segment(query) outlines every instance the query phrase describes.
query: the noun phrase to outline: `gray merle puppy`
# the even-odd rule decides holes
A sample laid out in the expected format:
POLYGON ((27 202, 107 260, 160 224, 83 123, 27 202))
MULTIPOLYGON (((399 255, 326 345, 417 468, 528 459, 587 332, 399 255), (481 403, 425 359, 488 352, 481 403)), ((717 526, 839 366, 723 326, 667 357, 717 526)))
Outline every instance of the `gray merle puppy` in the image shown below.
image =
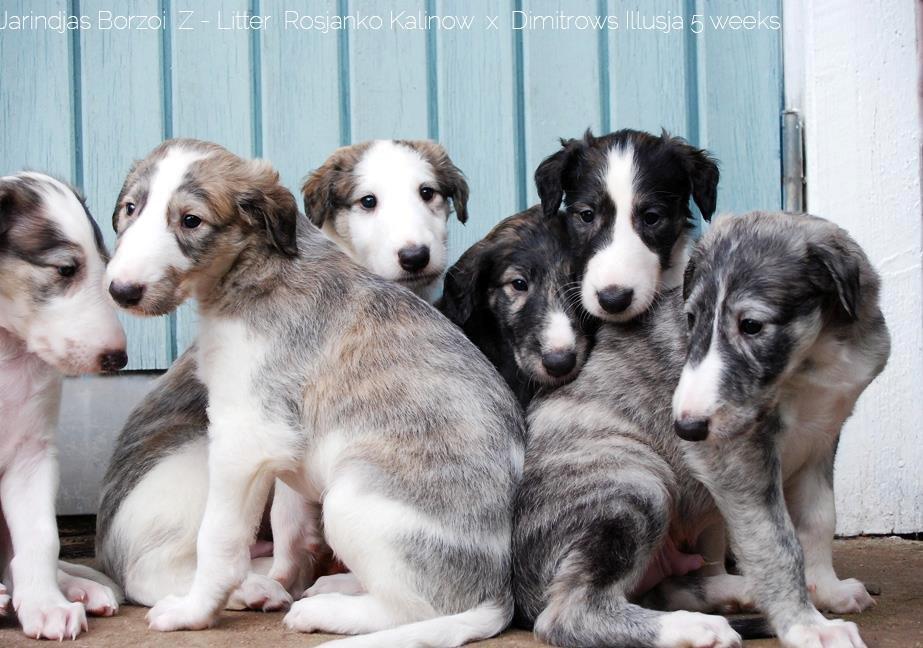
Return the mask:
MULTIPOLYGON (((686 322, 679 286, 663 281, 674 276, 673 260, 682 260, 683 230, 673 224, 674 239, 645 237, 642 228, 659 220, 642 216, 653 195, 682 206, 703 178, 694 174, 712 164, 704 154, 677 140, 624 131, 607 137, 572 141, 536 175, 552 210, 563 193, 570 210, 578 197, 597 196, 594 203, 583 198, 578 212, 606 210, 609 247, 633 231, 661 261, 654 269, 652 297, 634 318, 600 328, 594 353, 576 381, 532 403, 524 482, 517 498, 514 537, 514 590, 519 624, 533 626, 540 638, 556 645, 602 646, 721 647, 740 646, 740 638, 724 618, 686 611, 660 612, 638 605, 638 595, 652 584, 651 571, 669 576, 673 564, 685 562, 677 547, 723 564, 724 515, 747 585, 722 589, 730 577, 720 575, 702 585, 673 586, 671 598, 714 607, 752 596, 786 646, 863 646, 854 624, 824 619, 812 605, 805 585, 801 550, 786 511, 782 491, 780 442, 789 423, 779 397, 812 366, 843 371, 837 359, 820 352, 832 338, 843 340, 844 326, 876 334, 877 342, 855 348, 865 370, 857 384, 825 383, 840 398, 839 418, 824 419, 834 440, 856 397, 884 365, 888 341, 877 305, 877 278, 859 249, 837 228, 816 219, 809 228, 792 221, 775 227, 775 239, 733 247, 741 256, 725 283, 775 272, 780 280, 750 281, 750 302, 728 302, 729 289, 718 300, 735 314, 728 319, 737 328, 736 307, 762 307, 761 323, 780 332, 777 364, 764 367, 750 354, 757 380, 748 396, 761 395, 759 417, 722 391, 735 377, 721 374, 722 400, 697 409, 680 404, 675 429, 685 437, 703 438, 710 423, 714 431, 707 443, 683 441, 675 432, 671 404, 686 352, 686 322), (761 287, 801 285, 800 311, 786 313, 761 287), (678 194, 662 187, 684 185, 678 194), (561 177, 560 189, 548 178, 561 177)), ((595 277, 589 271, 605 249, 593 248, 591 240, 582 294, 603 304, 608 287, 585 286, 609 271, 597 262, 595 277)), ((730 226, 722 226, 706 239, 700 254, 702 277, 725 258, 707 256, 730 226)), ((706 217, 714 208, 714 185, 696 201, 706 217)), ((648 283, 636 269, 625 275, 636 282, 628 289, 648 283)), ((634 300, 634 296, 612 314, 621 319, 634 300)), ((825 464, 832 467, 833 445, 828 439, 825 464)), ((734 230, 726 238, 746 238, 746 231, 734 230)), ((697 367, 697 351, 691 352, 690 364, 697 367)), ((717 169, 705 175, 717 184, 717 169)), ((746 332, 756 327, 747 316, 746 332)), ((784 466, 789 475, 801 466, 784 466)))
MULTIPOLYGON (((293 196, 280 185, 277 173, 266 162, 242 160, 214 143, 172 139, 159 147, 129 172, 116 206, 118 246, 107 271, 110 293, 125 309, 143 316, 170 312, 191 295, 199 301, 200 329, 196 360, 198 377, 208 390, 208 498, 198 535, 195 574, 187 594, 162 598, 148 613, 149 624, 158 631, 208 627, 250 569, 249 551, 271 484, 279 477, 298 495, 321 506, 324 538, 352 573, 342 588, 354 595, 329 590, 296 602, 284 620, 295 630, 371 635, 341 641, 348 646, 455 646, 501 632, 511 618, 510 567, 511 504, 522 463, 523 427, 514 398, 493 367, 458 330, 421 299, 358 266, 297 211, 293 196)), ((297 502, 286 514, 298 518, 303 512, 297 502)))

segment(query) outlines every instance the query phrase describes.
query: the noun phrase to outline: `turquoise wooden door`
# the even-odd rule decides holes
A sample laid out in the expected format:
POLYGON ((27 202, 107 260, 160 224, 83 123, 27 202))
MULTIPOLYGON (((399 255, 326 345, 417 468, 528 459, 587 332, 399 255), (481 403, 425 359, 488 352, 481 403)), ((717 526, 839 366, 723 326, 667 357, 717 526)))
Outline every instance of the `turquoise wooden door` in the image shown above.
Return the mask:
MULTIPOLYGON (((722 162, 719 211, 780 207, 781 31, 765 28, 753 30, 714 27, 727 15, 781 14, 780 1, 678 0, 621 2, 614 0, 407 0, 397 3, 369 0, 135 0, 129 4, 106 0, 2 0, 0 14, 84 15, 98 21, 99 11, 163 17, 164 29, 87 29, 60 33, 47 29, 0 32, 0 174, 29 168, 48 171, 81 187, 111 246, 114 237, 108 222, 121 182, 131 163, 168 136, 187 136, 215 140, 241 155, 272 159, 291 190, 338 145, 373 138, 432 138, 440 140, 469 178, 472 197, 467 227, 454 222, 450 234, 453 259, 484 234, 492 224, 537 200, 530 176, 541 159, 556 149, 559 136, 576 137, 588 127, 600 132, 629 127, 658 131, 662 127, 712 151, 722 162), (326 31, 283 28, 287 10, 300 16, 383 15, 385 28, 326 31), (413 30, 389 26, 389 13, 473 16, 471 30, 413 30), (616 17, 620 26, 611 30, 536 27, 535 17, 561 14, 616 17), (227 19, 234 11, 273 16, 263 30, 218 30, 218 11, 227 19), (684 17, 685 30, 629 29, 631 16, 649 19, 656 15, 684 17), (693 15, 700 15, 705 27, 696 35, 690 27, 693 15), (490 29, 488 17, 496 17, 497 29, 490 29)), ((166 368, 195 335, 194 311, 187 306, 174 316, 147 320, 126 318, 131 369, 166 368)))

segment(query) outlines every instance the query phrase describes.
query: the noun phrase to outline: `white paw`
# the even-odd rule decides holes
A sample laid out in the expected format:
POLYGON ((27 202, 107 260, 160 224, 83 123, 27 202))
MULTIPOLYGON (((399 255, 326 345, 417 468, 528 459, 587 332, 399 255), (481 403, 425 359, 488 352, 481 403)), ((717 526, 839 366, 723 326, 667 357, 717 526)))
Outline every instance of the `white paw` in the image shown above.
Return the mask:
POLYGON ((214 615, 206 608, 195 603, 187 597, 180 597, 170 595, 157 602, 154 607, 150 609, 146 617, 151 629, 160 631, 193 630, 208 628, 214 622, 214 615))
POLYGON ((875 604, 874 599, 868 593, 864 584, 856 579, 847 579, 845 580, 836 580, 831 583, 826 583, 808 586, 812 600, 817 608, 838 614, 851 614, 861 612, 875 604))
POLYGON ((292 597, 278 581, 263 575, 250 572, 243 583, 232 594, 227 605, 227 609, 248 609, 267 612, 288 609, 292 602, 292 597))
POLYGON ((737 632, 732 629, 727 620, 722 617, 691 612, 680 611, 667 614, 662 617, 660 629, 656 644, 662 648, 738 648, 742 646, 741 639, 737 632))
POLYGON ((357 595, 365 592, 365 590, 355 575, 351 573, 340 573, 320 577, 313 585, 304 591, 303 596, 308 597, 330 593, 338 593, 346 595, 357 595))
POLYGON ((9 614, 10 610, 11 597, 9 596, 8 591, 4 585, 0 582, 0 617, 6 616, 9 614))
POLYGON ((63 588, 63 594, 69 601, 83 604, 86 610, 90 615, 107 617, 112 616, 118 611, 119 607, 116 596, 109 587, 84 578, 74 577, 69 577, 66 581, 63 588))
POLYGON ((87 630, 86 614, 83 605, 66 601, 59 593, 55 591, 54 595, 43 597, 14 597, 14 605, 24 633, 29 636, 38 639, 44 638, 54 640, 75 639, 83 631, 87 630))
POLYGON ((822 617, 816 624, 793 626, 780 640, 786 648, 866 648, 866 644, 862 641, 857 627, 854 623, 836 619, 829 620, 822 617))
POLYGON ((343 594, 331 593, 305 598, 295 602, 282 621, 290 629, 306 633, 315 632, 323 632, 337 634, 353 634, 357 632, 355 619, 352 619, 343 594))

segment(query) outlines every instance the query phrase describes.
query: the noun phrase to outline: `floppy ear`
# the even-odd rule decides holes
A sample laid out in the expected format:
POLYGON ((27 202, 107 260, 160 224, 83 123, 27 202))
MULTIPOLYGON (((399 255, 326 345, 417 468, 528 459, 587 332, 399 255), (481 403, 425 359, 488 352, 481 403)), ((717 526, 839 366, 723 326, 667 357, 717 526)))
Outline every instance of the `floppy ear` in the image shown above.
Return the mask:
POLYGON ((700 149, 690 145, 684 138, 671 136, 664 130, 662 134, 662 138, 676 148, 683 159, 692 187, 692 197, 706 221, 710 221, 716 209, 717 195, 717 190, 720 174, 717 162, 705 149, 700 149))
POLYGON ((860 293, 860 268, 857 259, 846 249, 834 242, 808 243, 808 258, 815 264, 816 283, 821 290, 831 295, 835 293, 837 306, 849 321, 855 321, 858 316, 860 293))
POLYGON ((439 185, 445 196, 451 199, 457 219, 464 224, 468 219, 467 206, 469 195, 469 188, 463 173, 452 161, 442 147, 438 146, 441 153, 434 165, 439 185))
POLYGON ((237 196, 237 206, 252 225, 265 229, 269 241, 273 247, 288 256, 296 256, 298 252, 296 231, 298 211, 294 197, 286 188, 281 185, 278 172, 267 162, 259 160, 247 162, 248 172, 244 187, 237 196))
POLYGON ((490 243, 485 238, 469 248, 447 272, 445 277, 443 295, 437 303, 437 307, 447 318, 463 329, 479 305, 480 297, 479 289, 490 243))
POLYGON ((0 246, 2 246, 8 232, 12 226, 12 212, 14 205, 15 195, 11 188, 5 183, 0 180, 0 246))
POLYGON ((332 218, 337 206, 335 185, 348 147, 344 147, 336 151, 318 168, 311 172, 302 186, 302 194, 305 213, 313 224, 320 228, 328 218, 332 218))

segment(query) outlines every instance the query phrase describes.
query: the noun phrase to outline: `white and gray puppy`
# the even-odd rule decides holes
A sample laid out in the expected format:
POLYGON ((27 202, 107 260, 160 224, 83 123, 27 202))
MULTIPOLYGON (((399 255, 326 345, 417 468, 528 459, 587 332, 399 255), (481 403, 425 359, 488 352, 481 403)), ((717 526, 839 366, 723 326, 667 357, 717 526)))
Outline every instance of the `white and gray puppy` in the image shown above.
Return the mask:
POLYGON ((447 264, 447 221, 450 214, 450 201, 460 223, 467 222, 468 186, 461 171, 455 166, 442 146, 432 141, 418 140, 374 140, 341 148, 334 152, 321 167, 311 173, 303 187, 305 212, 314 224, 335 241, 358 263, 381 276, 406 286, 428 302, 434 299, 447 264))
MULTIPOLYGON (((692 294, 691 308, 705 310, 709 293, 728 311, 720 326, 733 325, 736 341, 754 327, 757 311, 767 330, 780 331, 778 353, 756 357, 746 350, 740 357, 762 381, 748 387, 764 416, 749 420, 734 398, 732 373, 722 376, 715 400, 697 396, 701 372, 681 385, 676 399, 679 433, 688 437, 713 415, 714 435, 709 443, 691 443, 676 434, 671 408, 686 351, 686 324, 680 287, 663 283, 674 274, 663 262, 684 256, 661 237, 652 280, 637 269, 622 271, 634 287, 654 284, 644 310, 628 320, 603 325, 588 363, 575 381, 533 404, 529 414, 529 439, 523 483, 517 498, 514 537, 514 585, 518 623, 534 628, 539 637, 555 645, 727 648, 740 645, 740 638, 724 618, 687 611, 662 612, 639 605, 643 591, 653 585, 650 572, 672 575, 671 560, 687 564, 674 573, 683 574, 691 568, 676 548, 723 564, 726 517, 735 554, 747 579, 745 588, 726 574, 672 589, 669 605, 681 599, 705 609, 753 598, 787 647, 864 646, 854 624, 824 619, 812 605, 804 579, 800 546, 792 530, 782 494, 783 478, 814 462, 791 446, 789 410, 780 406, 779 394, 794 394, 815 374, 841 418, 825 420, 810 452, 823 448, 821 468, 832 466, 833 441, 857 396, 884 365, 888 339, 877 305, 877 279, 864 256, 844 232, 822 221, 790 219, 768 240, 732 245, 736 260, 724 290, 692 294), (800 294, 800 311, 785 314, 773 301, 781 287, 800 294), (855 363, 864 368, 858 383, 845 386, 832 377, 855 363), (746 283, 751 293, 730 292, 732 279, 746 283), (862 335, 874 335, 876 342, 861 344, 862 335)), ((545 193, 555 210, 560 196, 597 196, 594 203, 584 198, 579 211, 606 209, 615 219, 609 245, 618 246, 620 237, 635 236, 655 252, 642 230, 664 219, 644 216, 652 197, 683 204, 684 196, 651 181, 658 173, 669 177, 698 166, 683 156, 701 156, 673 140, 626 132, 566 144, 568 159, 557 165, 563 188, 545 193)), ((696 259, 715 254, 714 241, 757 239, 762 227, 721 225, 708 235, 696 259)), ((605 312, 619 320, 635 301, 593 286, 605 312)), ((708 286, 710 273, 690 276, 691 288, 708 286)), ((618 273, 599 265, 583 281, 618 273)), ((645 256, 638 244, 623 241, 636 258, 645 256)), ((699 263, 717 273, 722 259, 699 263)), ((715 318, 706 313, 698 326, 715 326, 715 318)), ((707 352, 692 349, 691 368, 707 352)), ((699 204, 706 216, 715 207, 712 201, 699 204)), ((680 233, 673 245, 685 245, 680 233)))
MULTIPOLYGON (((119 436, 104 480, 97 522, 97 554, 106 572, 124 588, 128 600, 150 606, 165 596, 187 591, 194 573, 196 536, 205 505, 207 478, 201 468, 207 459, 207 392, 196 376, 195 348, 183 354, 132 413, 119 436)), ((431 298, 447 258, 446 224, 451 200, 460 221, 467 221, 468 186, 442 147, 431 141, 381 140, 339 148, 308 177, 303 187, 304 204, 310 219, 360 265, 413 290, 423 298, 431 298), (413 266, 401 250, 408 244, 425 247, 427 259, 413 266)), ((311 528, 302 528, 278 511, 272 517, 274 556, 267 575, 267 559, 256 556, 251 574, 230 599, 227 607, 272 610, 290 606, 293 594, 300 595, 313 576, 313 554, 322 541, 311 528)), ((292 492, 280 483, 273 497, 293 498, 292 492)), ((316 517, 320 512, 309 506, 307 513, 316 517)), ((118 208, 112 224, 117 228, 118 208)))
POLYGON ((458 329, 421 300, 355 264, 300 214, 268 163, 240 159, 217 145, 191 140, 172 140, 161 145, 129 173, 115 209, 119 243, 108 273, 112 296, 134 314, 167 314, 190 296, 199 300, 200 329, 197 359, 199 377, 209 390, 208 499, 197 542, 196 572, 188 594, 161 599, 148 614, 153 629, 207 628, 247 573, 251 543, 272 482, 281 477, 296 493, 322 507, 324 537, 351 572, 342 589, 359 594, 322 593, 297 601, 285 621, 298 630, 372 635, 342 642, 354 646, 454 646, 501 632, 511 617, 510 569, 511 500, 520 475, 524 432, 514 398, 495 370, 458 329))
MULTIPOLYGON (((58 564, 59 541, 55 515, 55 500, 58 484, 58 464, 54 443, 63 376, 117 370, 127 363, 125 336, 102 286, 107 256, 100 232, 81 199, 72 188, 42 173, 24 173, 0 178, 0 503, 0 569, 8 586, 12 582, 12 604, 27 636, 51 639, 75 638, 86 626, 86 612, 109 616, 118 610, 117 595, 109 587, 84 578, 90 569, 58 564)), ((9 591, 0 583, 0 616, 7 614, 10 599, 9 591)), ((107 582, 100 574, 93 575, 98 581, 107 582)))

